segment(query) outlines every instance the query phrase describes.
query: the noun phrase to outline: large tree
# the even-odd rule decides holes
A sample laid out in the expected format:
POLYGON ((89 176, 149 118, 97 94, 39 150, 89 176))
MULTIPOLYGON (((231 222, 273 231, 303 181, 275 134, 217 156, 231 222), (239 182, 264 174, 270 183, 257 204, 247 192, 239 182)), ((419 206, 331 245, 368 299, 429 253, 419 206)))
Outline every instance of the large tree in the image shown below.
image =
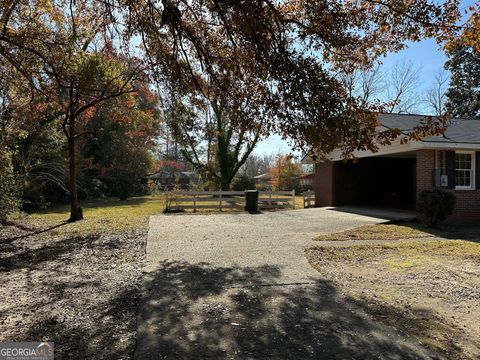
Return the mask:
MULTIPOLYGON (((144 51, 161 83, 176 76, 174 70, 179 66, 220 88, 224 76, 241 78, 256 78, 261 80, 263 89, 267 90, 265 104, 272 113, 269 123, 274 130, 292 138, 296 146, 302 148, 314 146, 321 157, 335 148, 341 148, 347 158, 356 149, 376 150, 380 144, 387 144, 402 134, 395 128, 378 133, 376 113, 386 110, 384 106, 368 105, 349 95, 337 74, 347 68, 369 68, 384 54, 404 48, 406 41, 417 41, 423 38, 439 36, 459 18, 456 1, 452 1, 439 5, 423 0, 405 2, 396 0, 331 2, 311 0, 291 1, 248 0, 239 2, 210 0, 202 1, 165 0, 161 2, 127 2, 130 31, 142 39, 144 51)), ((431 122, 428 127, 420 127, 408 135, 403 135, 405 141, 442 130, 442 119, 431 122)), ((250 126, 250 119, 244 119, 244 127, 250 126)))
POLYGON ((228 111, 222 99, 213 99, 199 109, 194 107, 187 107, 183 104, 178 104, 174 107, 176 116, 170 119, 170 123, 174 135, 182 147, 183 157, 208 179, 213 180, 211 185, 222 190, 228 190, 233 179, 249 157, 261 136, 265 133, 263 118, 251 119, 256 122, 256 127, 251 126, 242 126, 234 111, 228 111))
POLYGON ((82 212, 78 205, 76 157, 76 141, 83 133, 83 127, 90 118, 89 113, 109 100, 134 91, 132 84, 134 78, 141 74, 141 63, 117 53, 107 33, 108 21, 102 11, 98 12, 93 3, 82 1, 13 1, 3 4, 0 37, 0 56, 30 83, 32 98, 32 118, 38 117, 41 122, 58 121, 67 140, 69 160, 69 191, 71 208, 69 221, 75 221, 82 218, 82 212))
MULTIPOLYGON (((224 190, 228 190, 232 181, 253 150, 260 138, 267 133, 267 124, 272 121, 271 112, 267 103, 269 99, 265 82, 257 76, 242 77, 242 73, 251 65, 247 62, 239 62, 236 58, 242 54, 231 53, 236 62, 224 60, 224 63, 230 63, 230 71, 212 71, 213 77, 204 77, 200 69, 195 69, 185 64, 181 64, 170 74, 169 83, 173 87, 172 102, 168 122, 174 136, 181 146, 183 157, 198 170, 212 180, 216 187, 224 190)), ((218 50, 225 54, 233 49, 220 45, 221 39, 217 38, 218 50)))
MULTIPOLYGON (((292 138, 298 147, 315 146, 320 157, 335 148, 341 148, 345 157, 357 149, 376 150, 379 145, 389 143, 401 134, 397 128, 377 133, 376 113, 385 109, 381 106, 366 106, 348 95, 337 74, 348 67, 368 68, 384 54, 404 48, 407 41, 417 41, 426 37, 436 37, 440 41, 448 40, 455 34, 463 31, 462 38, 475 42, 479 16, 471 18, 465 31, 454 25, 460 17, 457 0, 450 0, 442 4, 426 0, 401 1, 397 0, 374 1, 370 0, 336 2, 312 0, 289 1, 253 0, 238 1, 200 0, 139 0, 71 0, 21 1, 5 0, 0 5, 0 56, 15 65, 26 78, 30 78, 33 92, 52 99, 47 108, 52 116, 63 116, 67 121, 65 127, 67 137, 75 139, 76 122, 89 105, 97 105, 129 88, 132 66, 105 66, 100 64, 113 64, 103 52, 108 38, 115 37, 114 46, 125 50, 141 41, 138 51, 149 63, 152 74, 161 86, 166 86, 179 68, 199 74, 202 81, 210 81, 218 88, 228 91, 222 84, 223 78, 258 79, 267 92, 263 97, 265 104, 272 113, 269 123, 274 130, 292 138), (57 101, 49 89, 60 89, 61 101, 57 101), (93 86, 87 75, 93 73, 100 85, 93 86), (44 92, 44 86, 59 83, 62 87, 48 87, 44 92)), ((404 140, 421 137, 442 127, 441 121, 429 123, 404 136, 404 140)), ((74 198, 76 191, 72 191, 72 221, 79 217, 77 202, 74 198)), ((250 119, 240 120, 245 128, 252 126, 250 119)))
POLYGON ((480 52, 472 46, 459 44, 450 50, 448 54, 449 58, 444 67, 451 72, 451 77, 449 87, 446 94, 448 99, 447 106, 450 113, 454 116, 480 119, 480 52))
POLYGON ((19 154, 19 145, 25 138, 28 134, 26 127, 24 113, 25 108, 28 107, 29 97, 22 94, 29 89, 24 80, 7 64, 0 60, 0 224, 6 221, 9 214, 18 210, 21 204, 22 184, 22 178, 15 172, 14 159, 19 154))
POLYGON ((119 197, 122 201, 133 194, 141 194, 145 192, 145 180, 147 175, 151 173, 154 167, 154 150, 160 126, 160 116, 158 108, 158 97, 151 92, 146 85, 137 85, 135 93, 126 94, 106 103, 93 114, 84 130, 90 134, 80 141, 80 154, 85 165, 82 177, 86 183, 90 184, 89 188, 103 195, 119 197))

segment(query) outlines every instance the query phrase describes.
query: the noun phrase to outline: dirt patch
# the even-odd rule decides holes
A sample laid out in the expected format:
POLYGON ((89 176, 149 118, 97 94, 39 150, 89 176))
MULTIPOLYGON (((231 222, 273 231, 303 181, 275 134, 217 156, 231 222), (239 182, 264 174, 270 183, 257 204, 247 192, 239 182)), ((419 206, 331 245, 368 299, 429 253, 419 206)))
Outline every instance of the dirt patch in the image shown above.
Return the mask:
POLYGON ((135 350, 136 322, 146 238, 146 218, 135 226, 120 226, 113 231, 105 219, 87 220, 73 224, 30 217, 0 228, 0 276, 2 280, 2 291, 0 295, 0 341, 55 341, 55 359, 93 358, 98 359, 131 359, 135 350))
POLYGON ((398 328, 403 332, 416 338, 422 343, 452 359, 480 359, 480 315, 477 311, 480 305, 480 244, 474 242, 447 240, 425 240, 417 242, 410 242, 328 247, 329 246, 317 246, 307 249, 306 254, 309 261, 322 275, 336 283, 344 294, 361 305, 378 320, 398 328))

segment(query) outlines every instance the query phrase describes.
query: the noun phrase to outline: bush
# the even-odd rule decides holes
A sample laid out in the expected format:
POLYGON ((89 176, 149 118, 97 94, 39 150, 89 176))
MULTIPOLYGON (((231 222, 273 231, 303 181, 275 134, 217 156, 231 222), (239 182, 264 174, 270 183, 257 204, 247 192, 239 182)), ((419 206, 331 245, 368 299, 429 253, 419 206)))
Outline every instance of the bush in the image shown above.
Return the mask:
POLYGON ((447 216, 452 215, 456 202, 456 198, 453 193, 437 189, 433 190, 424 190, 420 195, 417 204, 417 211, 421 216, 421 220, 431 227, 435 227, 439 221, 445 220, 447 216))
POLYGON ((255 185, 255 181, 253 178, 246 175, 241 175, 235 179, 231 188, 235 191, 253 190, 256 188, 255 185))
POLYGON ((11 153, 7 151, 0 151, 0 223, 4 223, 7 219, 8 215, 18 210, 21 204, 20 197, 20 185, 16 178, 13 170, 11 153))

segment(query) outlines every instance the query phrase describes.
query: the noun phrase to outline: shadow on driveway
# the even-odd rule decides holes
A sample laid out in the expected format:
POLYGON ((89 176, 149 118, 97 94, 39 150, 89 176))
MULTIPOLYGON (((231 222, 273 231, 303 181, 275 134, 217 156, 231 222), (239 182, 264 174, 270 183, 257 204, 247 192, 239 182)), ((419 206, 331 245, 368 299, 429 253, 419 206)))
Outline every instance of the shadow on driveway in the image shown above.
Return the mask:
POLYGON ((293 284, 277 284, 274 280, 281 278, 281 268, 274 266, 246 267, 213 267, 206 263, 194 264, 183 262, 164 261, 159 263, 157 270, 151 273, 145 285, 147 294, 140 309, 136 359, 366 359, 420 359, 437 358, 410 338, 400 334, 393 329, 374 322, 353 303, 340 296, 331 282, 316 278, 309 283, 293 284))
POLYGON ((372 217, 386 220, 387 221, 408 221, 415 220, 417 215, 415 211, 416 210, 406 209, 384 208, 380 207, 356 206, 339 206, 327 208, 328 210, 341 212, 372 217))

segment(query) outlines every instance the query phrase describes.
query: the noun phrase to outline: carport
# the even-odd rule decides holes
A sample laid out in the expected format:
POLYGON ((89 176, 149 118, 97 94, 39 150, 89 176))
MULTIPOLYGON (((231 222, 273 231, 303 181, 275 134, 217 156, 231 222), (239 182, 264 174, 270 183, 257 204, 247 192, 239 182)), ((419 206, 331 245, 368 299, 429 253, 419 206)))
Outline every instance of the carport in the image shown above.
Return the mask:
POLYGON ((414 207, 416 195, 416 152, 405 153, 380 156, 363 157, 355 160, 317 163, 316 170, 316 194, 317 206, 365 206, 410 209, 414 207))

